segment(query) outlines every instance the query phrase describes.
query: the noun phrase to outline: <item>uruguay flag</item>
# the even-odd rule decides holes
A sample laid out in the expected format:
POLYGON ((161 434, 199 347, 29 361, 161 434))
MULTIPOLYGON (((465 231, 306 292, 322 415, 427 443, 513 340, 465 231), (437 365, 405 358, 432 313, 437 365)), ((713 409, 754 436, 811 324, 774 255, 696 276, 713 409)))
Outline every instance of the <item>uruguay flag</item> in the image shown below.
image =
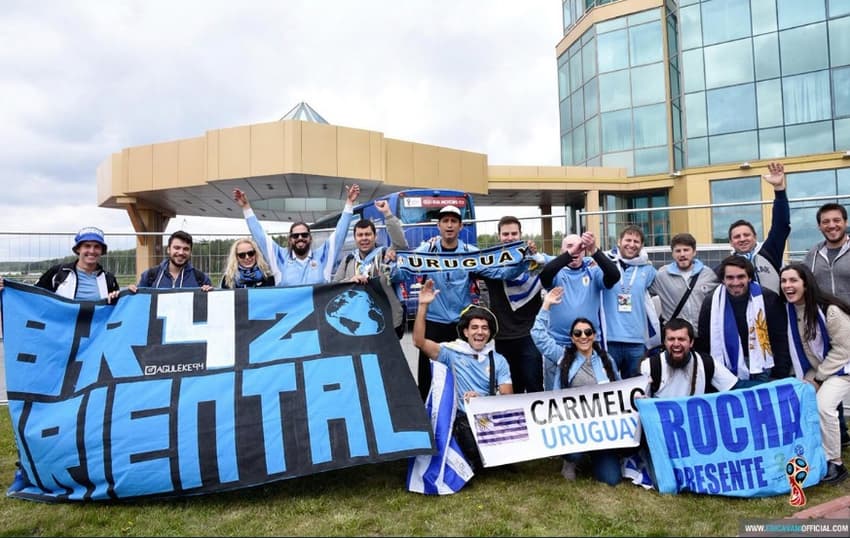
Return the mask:
POLYGON ((429 495, 441 495, 452 494, 462 489, 474 474, 452 435, 452 431, 456 410, 455 382, 453 372, 443 364, 431 360, 432 379, 431 386, 425 405, 431 419, 437 450, 436 454, 417 456, 410 459, 407 478, 407 487, 408 491, 429 495))

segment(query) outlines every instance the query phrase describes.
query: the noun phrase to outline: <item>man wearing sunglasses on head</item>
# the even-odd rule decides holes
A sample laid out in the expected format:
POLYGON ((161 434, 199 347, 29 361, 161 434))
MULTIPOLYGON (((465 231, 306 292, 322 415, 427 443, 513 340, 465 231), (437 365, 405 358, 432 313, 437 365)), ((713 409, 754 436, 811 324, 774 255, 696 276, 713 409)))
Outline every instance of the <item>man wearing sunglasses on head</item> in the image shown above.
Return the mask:
POLYGON ((245 193, 238 188, 233 191, 234 200, 242 209, 251 234, 269 265, 274 276, 276 286, 291 286, 327 283, 331 281, 333 266, 340 257, 345 239, 353 213, 352 208, 360 192, 359 184, 347 188, 347 201, 334 231, 322 246, 312 249, 312 238, 309 226, 304 221, 291 224, 287 248, 281 247, 263 229, 253 211, 245 193))

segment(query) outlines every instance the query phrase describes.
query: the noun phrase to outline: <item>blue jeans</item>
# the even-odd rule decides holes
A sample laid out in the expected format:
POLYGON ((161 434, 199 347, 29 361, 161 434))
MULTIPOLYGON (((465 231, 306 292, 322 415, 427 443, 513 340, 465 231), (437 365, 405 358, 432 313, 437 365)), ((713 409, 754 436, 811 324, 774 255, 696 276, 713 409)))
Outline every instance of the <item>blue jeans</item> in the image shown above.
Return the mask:
POLYGON ((751 375, 749 379, 745 380, 739 379, 734 387, 739 389, 743 388, 747 388, 755 386, 771 381, 770 374, 771 370, 769 368, 758 374, 751 375))
POLYGON ((640 375, 640 361, 645 355, 646 349, 643 343, 635 343, 613 342, 609 341, 607 344, 607 352, 616 364, 622 379, 626 379, 640 375))
POLYGON ((543 390, 543 370, 542 357, 529 334, 520 338, 504 340, 496 340, 495 350, 507 359, 510 369, 514 393, 538 392, 543 390))
MULTIPOLYGON (((616 450, 602 450, 600 451, 593 451, 587 454, 590 459, 593 476, 595 480, 614 486, 618 484, 621 480, 622 475, 620 458, 616 450)), ((583 453, 565 454, 563 458, 569 462, 577 463, 586 455, 583 453)))

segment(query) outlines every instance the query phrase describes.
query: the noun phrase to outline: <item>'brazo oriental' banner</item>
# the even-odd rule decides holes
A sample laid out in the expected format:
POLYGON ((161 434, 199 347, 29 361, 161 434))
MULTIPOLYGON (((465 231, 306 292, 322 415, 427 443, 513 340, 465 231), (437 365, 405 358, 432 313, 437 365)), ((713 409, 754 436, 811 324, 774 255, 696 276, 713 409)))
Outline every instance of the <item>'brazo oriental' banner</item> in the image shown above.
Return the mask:
POLYGON ((351 284, 210 291, 191 290, 123 292, 117 303, 69 301, 41 289, 8 281, 2 294, 6 376, 9 405, 20 461, 30 485, 11 496, 42 501, 102 500, 197 494, 233 489, 345 467, 433 453, 434 443, 429 420, 390 322, 388 301, 375 280, 366 286, 351 284))

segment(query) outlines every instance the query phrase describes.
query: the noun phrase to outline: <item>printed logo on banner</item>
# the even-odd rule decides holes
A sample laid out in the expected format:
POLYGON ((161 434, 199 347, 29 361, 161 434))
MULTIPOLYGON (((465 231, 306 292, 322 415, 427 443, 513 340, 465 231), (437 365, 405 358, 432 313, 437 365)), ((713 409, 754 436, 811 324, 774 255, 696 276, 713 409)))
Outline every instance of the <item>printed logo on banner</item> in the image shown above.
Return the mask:
POLYGON ((479 444, 501 444, 528 440, 529 436, 524 410, 521 408, 496 412, 475 414, 475 423, 479 444))
POLYGON ((789 503, 791 506, 798 507, 806 505, 806 498, 802 486, 809 473, 809 466, 807 460, 801 455, 802 449, 798 445, 797 450, 798 454, 793 457, 787 462, 785 471, 791 488, 789 503))

